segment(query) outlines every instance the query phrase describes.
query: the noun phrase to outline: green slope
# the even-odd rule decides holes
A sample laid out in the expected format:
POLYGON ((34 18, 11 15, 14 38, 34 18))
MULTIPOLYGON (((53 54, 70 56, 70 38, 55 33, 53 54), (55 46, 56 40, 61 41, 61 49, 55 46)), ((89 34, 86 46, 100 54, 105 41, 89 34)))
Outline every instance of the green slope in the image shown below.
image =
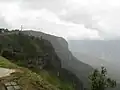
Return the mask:
POLYGON ((17 72, 12 74, 10 75, 12 76, 2 78, 6 81, 17 81, 20 86, 21 86, 23 90, 74 90, 72 86, 73 85, 71 85, 68 83, 66 83, 60 80, 60 79, 53 75, 52 76, 45 70, 41 70, 38 75, 37 73, 36 73, 27 68, 21 67, 11 62, 7 59, 4 58, 0 56, 0 67, 8 68, 12 69, 16 69, 17 72), (60 88, 62 89, 59 89, 60 88))
POLYGON ((65 74, 69 72, 61 73, 59 74, 62 76, 61 78, 56 75, 57 72, 60 71, 62 72, 61 65, 61 63, 59 59, 56 55, 52 46, 51 43, 46 40, 37 38, 30 36, 24 35, 20 33, 21 34, 14 34, 4 35, 0 36, 0 54, 5 57, 0 57, 0 67, 3 67, 16 69, 22 71, 22 73, 20 72, 15 73, 10 76, 5 78, 7 80, 15 80, 20 84, 23 89, 24 90, 75 90, 74 84, 72 81, 73 75, 72 78, 69 74, 65 74), (45 56, 46 52, 49 56, 48 59, 51 61, 45 61, 47 62, 44 68, 42 69, 38 69, 39 65, 36 64, 36 58, 38 58, 38 56, 45 56), (32 68, 28 68, 28 60, 31 58, 33 67, 32 68), (66 80, 66 76, 70 78, 70 80, 66 80), (53 56, 53 57, 50 56, 54 55, 53 56), (55 59, 52 59, 53 58, 55 59))

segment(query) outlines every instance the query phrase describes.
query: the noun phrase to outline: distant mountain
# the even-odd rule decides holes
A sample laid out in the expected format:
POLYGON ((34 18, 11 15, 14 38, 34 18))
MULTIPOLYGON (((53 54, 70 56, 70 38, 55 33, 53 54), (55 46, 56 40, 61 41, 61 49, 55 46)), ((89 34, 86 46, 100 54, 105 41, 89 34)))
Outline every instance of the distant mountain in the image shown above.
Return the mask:
POLYGON ((68 41, 69 43, 69 49, 72 51, 73 55, 77 57, 77 59, 78 59, 84 62, 85 63, 86 63, 93 66, 94 67, 101 67, 99 66, 104 65, 106 68, 107 66, 108 71, 112 77, 113 77, 119 81, 120 81, 120 74, 119 70, 120 66, 119 67, 120 59, 119 61, 120 57, 120 40, 70 40, 68 41))
POLYGON ((31 35, 36 37, 40 37, 43 36, 41 37, 49 41, 50 41, 54 48, 56 53, 60 59, 62 63, 62 67, 72 72, 79 77, 80 81, 81 79, 83 83, 84 81, 84 86, 87 87, 88 87, 88 76, 89 74, 93 69, 91 66, 82 62, 72 55, 72 54, 69 50, 67 41, 63 38, 55 36, 54 36, 40 32, 32 31, 24 31, 24 34, 31 35))
POLYGON ((118 63, 120 62, 119 58, 120 58, 119 52, 120 54, 120 40, 69 40, 69 46, 72 51, 76 52, 80 52, 90 55, 104 59, 109 61, 110 62, 114 63, 118 63))

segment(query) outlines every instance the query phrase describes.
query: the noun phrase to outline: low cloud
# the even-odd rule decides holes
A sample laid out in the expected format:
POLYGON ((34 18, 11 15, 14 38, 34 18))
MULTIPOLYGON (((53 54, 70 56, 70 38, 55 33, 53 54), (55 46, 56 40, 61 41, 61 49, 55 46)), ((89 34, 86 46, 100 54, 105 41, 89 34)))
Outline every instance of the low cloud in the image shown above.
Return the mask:
POLYGON ((10 27, 6 21, 5 21, 3 16, 0 16, 0 28, 10 28, 10 27))
POLYGON ((119 0, 90 0, 92 1, 86 0, 30 0, 32 1, 24 0, 19 0, 19 2, 14 0, 12 0, 10 3, 9 0, 3 0, 5 1, 0 1, 0 15, 2 16, 1 18, 2 20, 0 21, 7 24, 2 25, 10 28, 20 28, 20 25, 23 25, 23 28, 26 29, 32 29, 41 30, 44 32, 70 39, 105 39, 119 37, 120 35, 120 30, 119 32, 120 26, 119 28, 120 18, 120 5, 119 0))

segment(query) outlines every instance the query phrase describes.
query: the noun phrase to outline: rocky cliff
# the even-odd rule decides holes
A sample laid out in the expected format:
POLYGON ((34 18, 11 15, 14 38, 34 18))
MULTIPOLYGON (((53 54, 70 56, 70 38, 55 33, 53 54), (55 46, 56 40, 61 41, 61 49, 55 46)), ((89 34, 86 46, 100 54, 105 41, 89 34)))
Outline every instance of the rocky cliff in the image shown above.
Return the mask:
POLYGON ((29 36, 41 37, 51 42, 52 45, 55 50, 56 53, 59 58, 60 58, 62 67, 63 68, 71 72, 77 76, 81 81, 82 79, 83 84, 84 82, 84 87, 88 87, 88 76, 90 72, 91 72, 93 68, 87 64, 84 63, 79 60, 76 59, 69 50, 68 48, 68 44, 66 40, 60 37, 55 36, 47 34, 41 32, 29 31, 24 31, 24 34, 31 35, 29 36))
MULTIPOLYGON (((25 32, 20 32, 18 33, 14 33, 4 34, 0 35, 0 49, 1 55, 7 58, 12 61, 12 62, 17 63, 21 66, 27 67, 33 70, 34 71, 41 71, 41 69, 51 73, 65 83, 67 83, 70 87, 70 85, 77 90, 83 90, 83 83, 72 70, 74 71, 74 67, 72 68, 67 64, 69 64, 68 57, 65 56, 69 54, 65 49, 69 50, 68 49, 68 46, 66 41, 65 40, 54 36, 48 35, 42 33, 43 36, 41 38, 41 34, 38 35, 40 36, 39 39, 37 35, 37 37, 34 37, 34 35, 28 34, 25 32), (59 54, 59 53, 63 56, 58 56, 59 54), (52 48, 55 47, 56 49, 52 48), (51 41, 52 39, 53 41, 53 42, 51 41), (63 48, 63 52, 62 50, 63 48), (28 35, 25 35, 26 34, 28 35), (57 42, 58 41, 60 42, 57 42), (54 45, 56 46, 53 46, 54 45), (61 52, 58 52, 59 51, 61 52), (63 58, 60 58, 61 57, 63 58), (65 59, 67 60, 64 60, 65 59)), ((60 85, 61 86, 56 86, 60 89, 65 90, 69 88, 69 90, 73 90, 73 89, 66 86, 60 85)), ((69 63, 72 65, 73 62, 69 63)), ((78 61, 76 64, 77 65, 78 61)))

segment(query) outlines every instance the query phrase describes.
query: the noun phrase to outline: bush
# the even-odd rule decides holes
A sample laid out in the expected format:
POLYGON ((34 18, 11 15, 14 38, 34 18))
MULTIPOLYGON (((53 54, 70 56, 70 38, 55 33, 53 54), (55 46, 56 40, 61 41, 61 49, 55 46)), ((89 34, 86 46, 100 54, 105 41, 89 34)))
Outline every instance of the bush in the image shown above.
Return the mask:
POLYGON ((110 87, 111 88, 117 87, 116 86, 116 81, 111 79, 112 78, 107 77, 107 72, 106 68, 102 67, 101 66, 101 71, 98 71, 96 68, 89 77, 89 79, 91 83, 91 90, 105 90, 105 89, 110 87))

